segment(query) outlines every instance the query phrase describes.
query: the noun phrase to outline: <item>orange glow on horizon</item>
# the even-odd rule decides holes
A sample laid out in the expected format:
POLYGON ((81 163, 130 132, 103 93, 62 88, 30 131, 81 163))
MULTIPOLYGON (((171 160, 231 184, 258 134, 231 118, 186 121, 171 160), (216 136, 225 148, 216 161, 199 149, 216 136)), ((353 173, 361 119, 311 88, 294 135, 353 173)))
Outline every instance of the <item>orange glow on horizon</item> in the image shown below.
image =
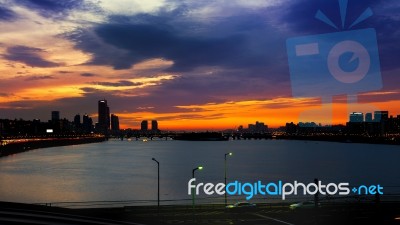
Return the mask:
POLYGON ((263 122, 271 128, 277 128, 283 126, 287 123, 293 122, 297 124, 299 122, 315 122, 324 125, 336 125, 341 124, 345 125, 349 118, 349 113, 355 110, 365 113, 381 110, 389 110, 391 115, 398 115, 400 112, 400 101, 394 101, 385 103, 363 104, 351 105, 350 107, 344 102, 334 103, 331 109, 331 117, 328 116, 328 120, 325 120, 324 114, 328 114, 327 110, 321 110, 320 102, 315 102, 315 99, 288 99, 281 99, 261 101, 228 102, 219 104, 211 103, 203 105, 183 106, 179 106, 176 108, 185 109, 190 109, 193 111, 186 111, 175 113, 155 113, 151 112, 123 113, 116 113, 120 118, 122 129, 132 128, 133 129, 140 129, 140 122, 143 120, 158 120, 160 129, 163 130, 205 130, 214 131, 228 129, 237 129, 241 124, 245 129, 250 124, 254 124, 256 121, 263 122), (290 106, 273 108, 275 102, 291 102, 290 106), (307 117, 307 112, 310 112, 311 117, 307 117))

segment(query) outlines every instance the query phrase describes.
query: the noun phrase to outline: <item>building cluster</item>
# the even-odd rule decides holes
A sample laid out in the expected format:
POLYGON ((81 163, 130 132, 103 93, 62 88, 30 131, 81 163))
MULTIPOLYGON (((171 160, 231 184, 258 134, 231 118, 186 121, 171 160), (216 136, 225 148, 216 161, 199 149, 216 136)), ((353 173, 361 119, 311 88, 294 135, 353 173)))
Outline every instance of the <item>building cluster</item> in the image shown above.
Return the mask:
MULTIPOLYGON (((72 122, 65 118, 62 119, 60 115, 60 111, 51 111, 51 119, 46 122, 43 122, 38 119, 34 119, 33 121, 28 121, 20 119, 18 120, 0 119, 0 137, 23 136, 69 135, 81 135, 97 133, 98 134, 103 134, 107 136, 120 136, 128 132, 121 131, 120 128, 119 118, 117 115, 110 113, 110 108, 106 99, 98 100, 98 121, 94 124, 93 120, 87 113, 82 116, 78 114, 74 116, 72 122)), ((145 134, 156 134, 160 132, 157 120, 151 120, 151 127, 149 130, 149 124, 147 120, 142 120, 140 130, 133 131, 135 130, 127 129, 131 132, 145 134)))
MULTIPOLYGON (((140 130, 136 130, 128 129, 122 132, 120 129, 118 116, 114 114, 110 114, 110 109, 106 99, 98 100, 98 122, 94 125, 92 119, 87 113, 82 116, 78 114, 74 116, 73 121, 70 121, 65 118, 61 119, 60 111, 52 111, 50 120, 43 122, 37 119, 31 121, 19 120, 0 119, 0 137, 9 136, 27 136, 58 135, 82 135, 95 133, 110 136, 120 136, 129 132, 136 135, 145 134, 156 134, 160 133, 157 120, 151 120, 151 128, 148 120, 141 121, 140 130)), ((395 116, 389 116, 389 111, 376 111, 373 113, 354 112, 349 114, 349 121, 344 125, 325 126, 311 122, 294 124, 294 123, 288 123, 279 130, 291 135, 296 134, 311 134, 318 133, 341 134, 345 133, 349 134, 370 135, 400 134, 400 115, 395 116)), ((261 122, 256 121, 256 124, 248 124, 248 127, 239 126, 237 132, 251 134, 264 134, 268 133, 268 126, 261 122)))
POLYGON ((347 123, 348 133, 357 133, 380 134, 391 134, 400 132, 400 115, 396 115, 398 117, 390 116, 388 111, 376 111, 373 113, 366 113, 365 115, 361 112, 355 112, 351 113, 349 117, 349 122, 347 123))
POLYGON ((238 128, 238 132, 243 133, 256 133, 260 134, 267 133, 268 131, 268 126, 261 122, 256 121, 256 123, 254 124, 248 124, 248 128, 243 128, 243 127, 241 124, 238 128))
POLYGON ((280 130, 285 132, 285 133, 290 135, 297 134, 307 134, 322 133, 326 133, 335 134, 342 133, 346 131, 346 126, 342 125, 334 125, 332 126, 328 125, 324 126, 320 124, 316 124, 315 122, 300 122, 296 124, 292 122, 290 123, 286 123, 286 127, 281 127, 280 130))
POLYGON ((287 134, 298 134, 321 133, 333 133, 331 134, 340 133, 354 134, 367 135, 377 135, 392 134, 396 134, 400 133, 400 114, 396 117, 390 116, 388 111, 376 111, 373 113, 365 113, 365 117, 363 112, 356 112, 350 113, 349 118, 349 122, 346 123, 346 125, 322 126, 321 124, 317 124, 313 122, 295 124, 293 123, 287 123, 284 129, 287 134))
POLYGON ((158 133, 161 131, 158 128, 158 121, 156 120, 152 120, 151 123, 151 129, 149 129, 149 124, 147 120, 143 120, 141 123, 140 130, 143 133, 151 133, 156 134, 154 133, 158 133))
POLYGON ((31 121, 28 121, 20 119, 19 120, 15 119, 14 120, 4 119, 0 120, 0 136, 33 136, 54 135, 52 134, 59 135, 61 134, 66 135, 79 135, 90 134, 94 131, 93 120, 89 115, 85 114, 81 117, 80 113, 75 116, 73 121, 69 121, 69 120, 65 118, 61 119, 60 115, 60 111, 51 111, 51 119, 46 122, 43 122, 38 119, 35 119, 31 121))
POLYGON ((75 115, 72 122, 65 118, 62 119, 60 115, 60 111, 51 111, 51 119, 46 122, 43 122, 37 119, 30 121, 19 119, 20 120, 14 119, 15 120, 4 119, 0 120, 0 136, 34 136, 57 135, 82 135, 95 133, 99 133, 109 135, 116 134, 120 130, 119 125, 119 117, 113 114, 110 115, 110 110, 106 100, 100 100, 98 103, 98 122, 94 124, 92 118, 87 114, 81 115, 79 114, 75 115))

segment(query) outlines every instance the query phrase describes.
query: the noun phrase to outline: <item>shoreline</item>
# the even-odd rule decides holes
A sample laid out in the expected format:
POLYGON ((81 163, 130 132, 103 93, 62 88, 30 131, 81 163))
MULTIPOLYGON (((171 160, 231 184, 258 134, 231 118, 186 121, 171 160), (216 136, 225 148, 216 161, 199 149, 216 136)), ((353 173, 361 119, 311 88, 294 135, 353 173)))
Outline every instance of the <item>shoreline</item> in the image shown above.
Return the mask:
POLYGON ((73 138, 53 138, 27 141, 12 143, 0 146, 0 157, 3 157, 11 155, 25 152, 36 149, 54 147, 74 145, 86 144, 102 142, 107 139, 104 137, 77 137, 73 138))
MULTIPOLYGON (((77 137, 57 138, 53 138, 35 139, 18 142, 14 142, 7 144, 0 145, 0 158, 11 155, 25 152, 36 149, 54 147, 85 144, 96 143, 107 141, 107 138, 103 136, 94 136, 92 137, 77 137)), ((400 145, 400 138, 396 137, 391 138, 380 136, 368 137, 353 135, 278 135, 276 136, 268 135, 268 137, 260 136, 251 136, 240 139, 233 139, 234 141, 245 140, 260 140, 264 139, 287 140, 312 141, 334 142, 339 143, 348 143, 369 144, 392 145, 400 145)), ((176 141, 182 141, 181 139, 176 141)))
POLYGON ((283 135, 275 137, 278 140, 293 140, 314 141, 334 142, 341 143, 347 143, 352 144, 350 143, 367 144, 371 144, 392 145, 400 145, 400 138, 396 138, 390 139, 386 137, 369 137, 346 135, 325 135, 317 136, 297 135, 283 135))

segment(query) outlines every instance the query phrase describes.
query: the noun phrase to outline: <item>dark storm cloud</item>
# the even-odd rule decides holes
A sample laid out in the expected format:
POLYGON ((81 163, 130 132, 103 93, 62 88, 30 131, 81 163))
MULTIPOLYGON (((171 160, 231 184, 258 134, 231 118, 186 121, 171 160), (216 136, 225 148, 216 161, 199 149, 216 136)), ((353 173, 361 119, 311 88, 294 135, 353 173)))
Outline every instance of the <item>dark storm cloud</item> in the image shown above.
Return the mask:
POLYGON ((139 82, 133 82, 125 80, 121 80, 117 82, 91 82, 90 84, 100 85, 102 86, 117 87, 121 87, 138 86, 143 85, 143 83, 139 82))
POLYGON ((12 21, 18 18, 17 14, 13 11, 5 7, 1 6, 0 7, 0 21, 12 21))
POLYGON ((54 18, 61 18, 65 16, 71 11, 75 9, 87 9, 90 7, 82 0, 15 0, 15 3, 21 6, 23 6, 31 10, 33 10, 39 12, 42 16, 54 18))
POLYGON ((54 67, 59 66, 59 64, 43 59, 40 55, 40 53, 46 52, 45 51, 39 48, 35 48, 24 46, 15 46, 13 47, 8 47, 7 52, 4 56, 6 59, 23 63, 29 66, 36 67, 54 67))
POLYGON ((90 64, 111 66, 117 69, 128 69, 134 64, 152 58, 160 58, 171 60, 175 63, 168 71, 180 72, 193 70, 195 68, 205 66, 217 66, 231 68, 238 68, 258 66, 266 66, 273 63, 277 57, 284 52, 284 42, 269 44, 276 40, 278 35, 269 24, 265 23, 265 17, 261 14, 246 14, 225 18, 221 18, 208 24, 196 21, 184 16, 179 12, 163 13, 156 15, 141 14, 133 16, 110 16, 108 23, 97 25, 91 29, 83 29, 67 35, 68 38, 76 43, 76 48, 89 53, 93 56, 90 64))
POLYGON ((134 64, 152 58, 162 58, 175 61, 172 70, 177 71, 187 71, 199 66, 226 65, 234 66, 241 61, 246 59, 243 54, 245 50, 244 41, 244 37, 239 35, 231 35, 221 38, 180 36, 172 30, 166 29, 156 24, 149 25, 129 24, 120 24, 114 23, 99 25, 95 28, 96 35, 105 43, 124 51, 112 57, 109 57, 111 53, 103 48, 96 48, 96 43, 93 44, 91 36, 81 36, 81 40, 77 45, 77 47, 87 52, 92 53, 94 57, 91 63, 96 64, 110 65, 117 69, 128 69, 134 64))
MULTIPOLYGON (((180 18, 180 13, 156 16, 143 14, 131 17, 121 16, 111 18, 109 23, 97 25, 93 30, 83 30, 68 37, 75 42, 77 48, 89 53, 93 56, 91 64, 110 65, 117 69, 123 69, 130 68, 132 64, 152 58, 163 58, 167 60, 172 60, 175 64, 167 71, 178 72, 182 78, 167 81, 156 87, 145 88, 147 94, 143 97, 137 89, 131 94, 125 91, 115 100, 121 104, 120 110, 136 111, 133 107, 128 109, 123 100, 140 106, 157 105, 152 111, 160 113, 165 112, 177 112, 175 105, 182 105, 205 104, 209 102, 224 102, 232 100, 263 99, 290 95, 289 76, 286 61, 285 39, 281 38, 279 33, 267 23, 263 13, 255 14, 243 14, 226 18, 221 18, 209 24, 204 24, 180 18), (196 75, 197 68, 214 66, 224 69, 215 73, 211 76, 196 75)), ((93 95, 103 96, 100 91, 89 90, 86 95, 93 95)), ((118 92, 111 93, 116 96, 118 92)))
POLYGON ((33 81, 42 80, 55 79, 55 77, 50 75, 46 75, 44 76, 32 76, 25 79, 25 81, 33 81))

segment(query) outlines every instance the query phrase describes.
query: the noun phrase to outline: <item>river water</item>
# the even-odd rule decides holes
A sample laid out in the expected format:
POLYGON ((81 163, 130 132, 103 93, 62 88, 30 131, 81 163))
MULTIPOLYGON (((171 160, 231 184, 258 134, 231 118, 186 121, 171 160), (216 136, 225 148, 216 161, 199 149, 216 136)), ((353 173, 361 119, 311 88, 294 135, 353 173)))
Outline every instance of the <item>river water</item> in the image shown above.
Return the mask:
POLYGON ((6 157, 0 158, 0 200, 29 203, 94 201, 157 200, 157 164, 151 160, 154 156, 160 163, 160 189, 161 200, 189 199, 187 186, 192 174, 192 169, 200 165, 205 169, 196 171, 195 176, 199 182, 224 182, 224 153, 233 152, 233 156, 227 157, 227 171, 228 181, 254 182, 258 180, 267 182, 281 180, 285 182, 301 181, 308 184, 316 178, 324 182, 348 182, 352 185, 371 184, 379 184, 385 187, 385 193, 400 193, 400 162, 400 150, 399 146, 345 143, 279 140, 248 140, 217 142, 159 141, 126 141, 112 140, 107 142, 81 145, 39 149, 6 157))

